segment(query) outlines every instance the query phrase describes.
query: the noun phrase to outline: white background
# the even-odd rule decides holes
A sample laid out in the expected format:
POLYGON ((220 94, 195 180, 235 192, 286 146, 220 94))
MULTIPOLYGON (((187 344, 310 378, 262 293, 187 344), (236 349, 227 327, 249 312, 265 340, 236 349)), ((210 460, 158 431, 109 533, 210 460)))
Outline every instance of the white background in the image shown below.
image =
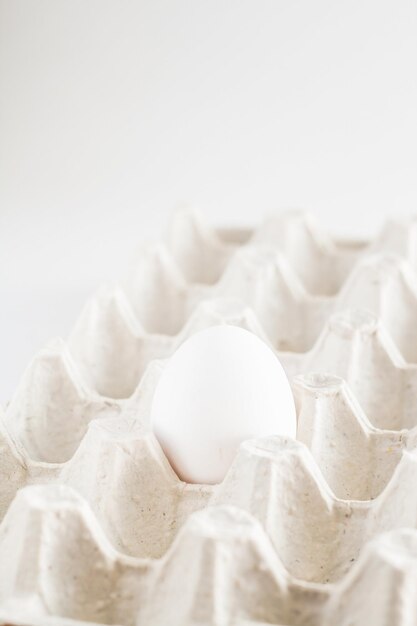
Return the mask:
POLYGON ((255 223, 269 210, 291 206, 309 208, 333 232, 372 235, 386 214, 414 212, 417 198, 417 3, 413 0, 0 0, 0 400, 7 401, 31 355, 51 336, 67 334, 88 293, 105 277, 120 272, 130 251, 145 238, 162 231, 171 209, 184 204, 198 206, 212 224, 255 223))

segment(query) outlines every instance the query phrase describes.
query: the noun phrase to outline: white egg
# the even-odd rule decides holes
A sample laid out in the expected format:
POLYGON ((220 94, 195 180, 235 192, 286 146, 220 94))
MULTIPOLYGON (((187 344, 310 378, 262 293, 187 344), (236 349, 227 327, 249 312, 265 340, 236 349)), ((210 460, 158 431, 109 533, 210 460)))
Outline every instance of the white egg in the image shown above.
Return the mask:
POLYGON ((296 413, 290 385, 279 360, 270 348, 254 334, 235 326, 215 326, 197 333, 182 344, 169 360, 155 391, 151 414, 152 428, 169 461, 179 477, 186 482, 214 484, 222 481, 234 458, 240 443, 247 439, 276 434, 294 438, 296 434, 296 413))

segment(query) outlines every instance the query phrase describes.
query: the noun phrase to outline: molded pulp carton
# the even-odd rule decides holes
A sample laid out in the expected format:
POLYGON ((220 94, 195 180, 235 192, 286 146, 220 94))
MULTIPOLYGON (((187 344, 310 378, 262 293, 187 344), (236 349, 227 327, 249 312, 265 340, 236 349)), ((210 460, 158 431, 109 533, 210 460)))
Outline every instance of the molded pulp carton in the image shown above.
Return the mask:
POLYGON ((164 242, 142 248, 126 277, 119 285, 102 287, 86 305, 67 342, 55 339, 34 358, 0 420, 0 623, 18 626, 73 626, 107 624, 118 626, 274 625, 289 626, 417 626, 417 220, 387 223, 373 242, 335 240, 323 233, 308 215, 293 211, 267 220, 254 231, 217 231, 208 229, 195 214, 183 210, 174 217, 164 242), (151 431, 149 421, 153 393, 168 358, 188 336, 213 324, 234 324, 254 332, 276 351, 293 386, 298 416, 297 441, 274 437, 243 442, 224 481, 218 485, 188 485, 177 478, 151 431))

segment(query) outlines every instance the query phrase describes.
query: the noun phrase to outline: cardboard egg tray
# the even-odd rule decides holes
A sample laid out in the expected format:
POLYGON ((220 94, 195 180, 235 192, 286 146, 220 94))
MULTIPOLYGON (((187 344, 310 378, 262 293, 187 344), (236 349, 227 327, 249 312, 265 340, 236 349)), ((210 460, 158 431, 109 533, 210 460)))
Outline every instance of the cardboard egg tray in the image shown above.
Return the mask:
POLYGON ((175 216, 163 243, 142 248, 125 281, 99 290, 86 305, 68 341, 54 340, 35 357, 0 422, 0 624, 19 626, 73 626, 107 624, 117 626, 273 625, 290 626, 417 626, 417 256, 417 221, 389 222, 373 242, 339 241, 326 236, 307 215, 294 211, 267 220, 256 231, 213 231, 191 212, 181 211, 175 216), (153 394, 167 359, 188 336, 213 324, 237 324, 257 334, 276 351, 293 385, 298 417, 297 441, 274 437, 244 442, 222 484, 192 485, 179 481, 150 430, 149 417, 153 394))

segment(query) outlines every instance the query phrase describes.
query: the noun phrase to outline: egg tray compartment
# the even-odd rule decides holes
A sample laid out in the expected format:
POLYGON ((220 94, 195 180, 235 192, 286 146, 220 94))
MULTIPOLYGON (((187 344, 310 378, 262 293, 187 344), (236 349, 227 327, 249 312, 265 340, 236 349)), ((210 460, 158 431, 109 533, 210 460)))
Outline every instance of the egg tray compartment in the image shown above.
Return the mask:
MULTIPOLYGON (((137 558, 161 557, 150 569, 161 567, 165 572, 165 562, 187 528, 186 524, 165 555, 149 552, 149 543, 141 525, 141 535, 136 540, 120 530, 129 516, 124 509, 127 499, 111 516, 104 502, 118 501, 115 493, 110 498, 108 480, 105 488, 99 489, 100 470, 91 461, 101 446, 94 444, 94 453, 88 445, 92 433, 103 431, 138 431, 134 448, 147 451, 142 456, 156 461, 161 484, 170 485, 155 499, 154 480, 148 481, 152 471, 144 461, 146 483, 154 502, 168 503, 167 493, 175 493, 173 509, 169 515, 162 516, 168 525, 166 530, 163 524, 157 528, 166 543, 159 537, 154 541, 155 547, 168 547, 178 529, 192 511, 209 505, 207 515, 216 515, 214 505, 234 504, 256 515, 263 524, 284 565, 285 603, 273 595, 272 609, 266 609, 265 620, 286 623, 319 623, 342 606, 340 591, 350 575, 345 573, 363 544, 376 533, 403 525, 415 526, 415 503, 409 501, 410 488, 404 488, 414 470, 414 433, 382 431, 371 426, 349 395, 345 384, 338 379, 317 376, 299 380, 296 385, 304 389, 300 397, 310 397, 312 406, 322 406, 325 397, 333 408, 330 414, 334 418, 334 401, 337 406, 336 414, 343 416, 342 427, 351 426, 343 440, 345 444, 334 448, 334 441, 322 424, 332 425, 330 418, 319 420, 325 413, 316 410, 315 429, 300 417, 300 435, 311 447, 311 454, 300 444, 286 446, 275 440, 252 445, 249 450, 244 447, 222 485, 215 489, 185 485, 176 479, 152 436, 146 433, 147 405, 162 364, 154 363, 148 368, 135 394, 129 400, 116 400, 100 396, 85 383, 65 346, 61 343, 45 351, 34 361, 19 392, 7 411, 2 448, 3 491, 1 502, 4 510, 17 488, 25 484, 44 482, 62 483, 67 491, 72 487, 85 496, 114 546, 122 552, 129 552, 137 558), (315 493, 319 521, 315 533, 322 534, 322 545, 332 548, 330 557, 317 560, 317 555, 322 546, 313 538, 294 539, 293 509, 285 522, 286 514, 276 510, 276 504, 286 500, 297 482, 308 501, 315 493), (63 465, 29 460, 27 448, 35 449, 55 424, 56 439, 52 447, 58 455, 77 446, 89 420, 94 417, 121 414, 121 419, 94 421, 72 459, 63 465), (280 494, 273 487, 283 471, 275 468, 278 459, 283 460, 291 479, 280 494), (269 526, 275 529, 275 520, 281 516, 281 526, 287 527, 287 533, 274 540, 270 537, 265 519, 270 518, 269 526), (58 425, 66 410, 76 419, 77 429, 67 422, 63 434, 58 425), (311 584, 314 588, 311 598, 321 597, 320 610, 315 611, 309 602, 311 584), (269 459, 265 473, 256 469, 258 456, 269 459), (77 470, 80 457, 85 449, 91 462, 77 470), (256 487, 252 500, 245 492, 251 479, 256 487), (351 474, 350 469, 357 452, 357 470, 351 474), (330 542, 326 534, 332 526, 336 529, 330 542), (308 556, 304 553, 306 544, 316 554, 308 556), (265 486, 265 477, 271 477, 266 490, 257 488, 265 486), (330 609, 331 597, 341 601, 333 603, 335 608, 330 609), (368 459, 364 482, 364 457, 368 459), (292 577, 298 577, 314 582, 301 582, 292 577), (288 589, 293 590, 297 600, 292 599, 288 589), (276 617, 274 611, 283 611, 282 617, 276 617), (143 542, 147 546, 144 554, 140 551, 143 542), (290 554, 297 546, 301 554, 290 554), (26 442, 31 446, 21 445, 27 433, 26 442), (343 548, 335 549, 338 540, 343 548), (333 581, 323 587, 325 580, 333 581), (356 498, 351 503, 345 498, 356 498), (351 404, 355 410, 346 410, 351 404), (311 493, 305 490, 311 484, 311 493), (133 422, 129 414, 137 418, 133 422)), ((371 409, 372 417, 387 429, 414 426, 411 401, 415 367, 407 364, 378 322, 368 314, 352 313, 332 319, 311 352, 304 355, 287 355, 291 366, 291 357, 297 356, 299 371, 310 371, 315 363, 326 370, 342 374, 361 397, 361 405, 371 409), (384 402, 378 403, 382 388, 388 397, 396 399, 397 406, 392 413, 384 402), (377 385, 386 378, 392 385, 391 390, 384 385, 377 385), (362 368, 363 354, 368 354, 367 367, 362 368), (354 366, 360 364, 360 371, 354 366)), ((132 484, 130 504, 137 529, 138 494, 145 494, 146 484, 139 490, 137 479, 132 480, 133 471, 126 469, 119 459, 132 454, 130 449, 116 455, 115 467, 108 461, 114 458, 114 451, 105 455, 104 469, 112 466, 110 485, 132 484)), ((234 609, 230 608, 229 591, 219 605, 230 609, 218 608, 218 615, 209 601, 207 612, 199 623, 230 623, 231 615, 239 615, 239 601, 234 609)), ((169 615, 158 622, 158 611, 148 613, 147 623, 194 623, 194 612, 171 616, 172 610, 168 607, 169 615)), ((227 323, 253 322, 255 318, 248 309, 242 309, 244 315, 231 320, 224 315, 225 301, 220 301, 222 305, 216 315, 227 323)), ((257 611, 265 611, 258 598, 253 607, 241 611, 250 619, 264 619, 257 611)), ((107 607, 99 617, 109 623, 118 623, 113 613, 113 600, 109 607, 104 600, 97 600, 97 607, 103 601, 107 607)), ((196 326, 207 324, 206 313, 213 310, 213 303, 204 303, 203 315, 196 313, 196 326)), ((303 510, 302 519, 308 519, 309 506, 306 510, 298 487, 295 509, 303 510)), ((74 602, 78 608, 58 609, 60 615, 71 615, 85 605, 79 598, 74 602)), ((30 487, 20 492, 30 498, 31 490, 47 491, 53 487, 56 498, 56 486, 30 487)), ((405 541, 412 545, 411 530, 405 538, 397 532, 387 542, 405 541)), ((155 532, 155 511, 148 511, 148 532, 155 532)), ((232 516, 240 513, 222 509, 220 515, 232 516)), ((184 578, 180 567, 173 580, 184 578)), ((381 609, 381 620, 385 614, 380 603, 371 610, 381 609)), ((32 590, 28 595, 32 598, 40 593, 32 590)), ((333 426, 338 433, 341 426, 334 422, 333 426)), ((153 606, 147 594, 146 606, 153 606)), ((307 522, 310 533, 315 524, 307 522)), ((204 605, 199 600, 195 605, 200 608, 204 605)), ((203 511, 198 519, 205 519, 203 511)), ((300 521, 304 533, 305 522, 300 521)), ((131 615, 128 623, 135 623, 131 615)), ((18 593, 20 607, 22 594, 18 593)), ((171 608, 176 605, 173 597, 171 608)), ((338 615, 339 624, 343 617, 338 615)), ((76 497, 71 493, 69 499, 76 497)), ((93 619, 89 613, 87 619, 93 619)))

